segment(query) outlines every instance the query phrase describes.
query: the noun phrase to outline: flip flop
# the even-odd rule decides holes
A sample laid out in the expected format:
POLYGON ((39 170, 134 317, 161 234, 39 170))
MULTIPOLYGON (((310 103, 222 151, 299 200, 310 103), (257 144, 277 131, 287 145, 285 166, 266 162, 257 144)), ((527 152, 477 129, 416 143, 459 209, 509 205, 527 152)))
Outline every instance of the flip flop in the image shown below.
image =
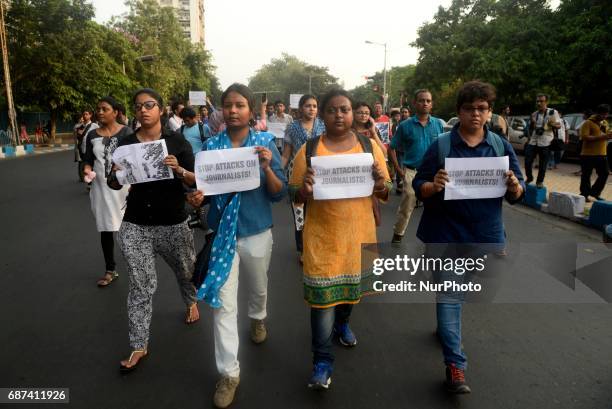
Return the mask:
POLYGON ((148 355, 148 351, 146 350, 133 350, 130 355, 128 359, 128 363, 132 362, 133 355, 136 353, 143 353, 143 355, 138 359, 137 363, 129 367, 124 365, 120 364, 120 372, 124 374, 130 373, 130 372, 134 371, 141 361, 148 355))
POLYGON ((192 309, 195 307, 197 310, 197 303, 195 303, 188 307, 186 314, 185 323, 188 325, 192 324, 196 322, 200 319, 198 315, 198 317, 197 319, 190 321, 189 320, 189 319, 192 315, 192 309))
POLYGON ((114 281, 119 277, 118 273, 115 271, 107 271, 104 276, 104 277, 100 279, 97 283, 98 287, 105 287, 112 283, 114 281))

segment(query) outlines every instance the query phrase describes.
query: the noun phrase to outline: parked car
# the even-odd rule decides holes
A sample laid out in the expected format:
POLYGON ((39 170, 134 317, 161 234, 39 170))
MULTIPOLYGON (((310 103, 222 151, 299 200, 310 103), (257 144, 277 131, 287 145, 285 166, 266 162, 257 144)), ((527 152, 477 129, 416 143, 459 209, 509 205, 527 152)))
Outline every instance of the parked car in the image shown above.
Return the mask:
POLYGON ((566 121, 568 125, 568 137, 569 141, 566 145, 566 149, 564 155, 565 158, 579 159, 580 153, 578 150, 580 146, 579 135, 580 127, 584 121, 582 113, 572 113, 562 116, 566 121))
POLYGON ((459 122, 459 118, 457 117, 453 117, 449 119, 444 126, 444 132, 448 132, 449 131, 459 122))
POLYGON ((526 137, 528 133, 528 128, 529 116, 510 116, 507 120, 509 126, 508 131, 508 139, 510 143, 514 148, 515 152, 519 153, 523 153, 525 145, 528 140, 526 137))

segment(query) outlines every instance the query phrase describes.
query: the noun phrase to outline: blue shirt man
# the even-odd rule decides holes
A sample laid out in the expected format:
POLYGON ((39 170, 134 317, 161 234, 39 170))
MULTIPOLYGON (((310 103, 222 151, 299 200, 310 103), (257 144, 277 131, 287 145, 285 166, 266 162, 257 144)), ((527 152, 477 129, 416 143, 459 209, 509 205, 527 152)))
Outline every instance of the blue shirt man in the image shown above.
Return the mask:
POLYGON ((397 218, 394 228, 393 243, 400 243, 410 220, 411 214, 416 206, 417 200, 415 192, 412 187, 412 181, 416 173, 416 169, 421 165, 424 154, 439 134, 443 132, 443 121, 430 115, 433 105, 431 92, 425 89, 416 91, 413 103, 416 113, 413 117, 407 119, 399 124, 390 144, 389 155, 398 175, 403 179, 402 198, 397 213, 397 218), (402 152, 401 167, 398 161, 396 150, 402 152))
POLYGON ((420 166, 425 153, 438 135, 444 132, 444 126, 441 119, 429 115, 425 126, 420 121, 416 115, 405 120, 399 124, 390 144, 392 149, 402 152, 401 165, 404 167, 415 169, 420 166))

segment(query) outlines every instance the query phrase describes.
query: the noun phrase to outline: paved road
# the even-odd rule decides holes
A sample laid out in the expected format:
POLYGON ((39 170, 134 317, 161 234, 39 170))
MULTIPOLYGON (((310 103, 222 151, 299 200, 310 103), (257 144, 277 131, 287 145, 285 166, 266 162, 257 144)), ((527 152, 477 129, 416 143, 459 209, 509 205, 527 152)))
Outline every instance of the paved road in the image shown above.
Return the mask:
MULTIPOLYGON (((275 206, 274 253, 270 272, 269 307, 269 341, 258 347, 249 342, 245 302, 240 303, 240 314, 242 382, 233 408, 467 408, 582 408, 589 409, 610 408, 612 401, 612 308, 606 304, 535 304, 467 305, 464 317, 464 345, 471 363, 467 373, 473 392, 470 396, 451 397, 442 392, 443 368, 440 349, 433 336, 435 308, 430 304, 393 304, 369 303, 356 306, 352 322, 360 344, 350 351, 337 347, 337 361, 331 389, 326 393, 313 393, 305 387, 310 372, 309 313, 301 298, 300 271, 296 262, 289 209, 284 202, 275 206)), ((216 379, 210 309, 202 305, 202 321, 189 328, 182 323, 183 309, 174 277, 164 263, 160 263, 149 357, 134 374, 124 378, 118 374, 118 361, 128 353, 126 304, 127 280, 124 261, 118 255, 121 278, 109 288, 99 290, 94 283, 102 273, 103 261, 88 198, 82 184, 77 183, 71 151, 0 162, 1 268, 3 282, 0 286, 0 387, 70 387, 71 404, 50 406, 80 408, 210 408, 216 379)), ((507 209, 505 215, 508 233, 512 240, 551 242, 567 240, 590 242, 598 237, 592 231, 520 210, 507 209)), ((380 238, 389 240, 397 201, 396 197, 383 210, 384 225, 379 229, 380 238)), ((407 234, 413 236, 420 212, 416 212, 407 234)))

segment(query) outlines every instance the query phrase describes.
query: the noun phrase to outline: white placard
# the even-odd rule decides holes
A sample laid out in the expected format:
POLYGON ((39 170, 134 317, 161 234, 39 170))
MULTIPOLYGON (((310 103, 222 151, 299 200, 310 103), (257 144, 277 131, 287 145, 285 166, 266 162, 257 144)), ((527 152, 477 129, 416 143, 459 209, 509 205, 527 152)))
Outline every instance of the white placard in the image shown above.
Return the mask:
POLYGON ((205 196, 234 192, 246 191, 255 189, 260 186, 260 167, 258 155, 253 147, 238 148, 206 151, 199 152, 195 157, 195 171, 197 188, 204 191, 205 196))
POLYGON ((311 157, 311 163, 315 176, 315 183, 313 186, 313 195, 315 200, 319 200, 353 198, 370 196, 373 192, 374 182, 372 172, 373 158, 372 154, 366 153, 360 153, 356 154, 349 154, 322 156, 315 156, 311 157))
POLYGON ((289 107, 295 109, 299 109, 299 101, 303 95, 304 94, 290 94, 290 102, 289 107))
POLYGON ((203 106, 207 104, 206 99, 206 92, 204 91, 189 91, 189 99, 190 105, 195 106, 203 106))
POLYGON ((385 141, 389 141, 390 135, 390 122, 375 122, 375 126, 378 130, 380 133, 380 138, 383 143, 385 143, 385 141))
POLYGON ((506 192, 506 179, 505 174, 509 169, 509 156, 502 157, 468 158, 445 158, 445 169, 449 175, 450 182, 446 184, 444 198, 446 200, 496 198, 504 196, 506 192))
POLYGON ((277 139, 284 139, 285 133, 285 132, 287 125, 286 123, 278 122, 273 122, 267 121, 267 126, 268 132, 272 133, 276 138, 277 139))
POLYGON ((160 140, 121 146, 114 151, 112 157, 113 163, 117 165, 120 169, 116 171, 116 176, 120 185, 135 184, 168 179, 173 179, 174 175, 170 167, 163 164, 163 160, 168 156, 168 152, 165 140, 160 138, 160 140))

